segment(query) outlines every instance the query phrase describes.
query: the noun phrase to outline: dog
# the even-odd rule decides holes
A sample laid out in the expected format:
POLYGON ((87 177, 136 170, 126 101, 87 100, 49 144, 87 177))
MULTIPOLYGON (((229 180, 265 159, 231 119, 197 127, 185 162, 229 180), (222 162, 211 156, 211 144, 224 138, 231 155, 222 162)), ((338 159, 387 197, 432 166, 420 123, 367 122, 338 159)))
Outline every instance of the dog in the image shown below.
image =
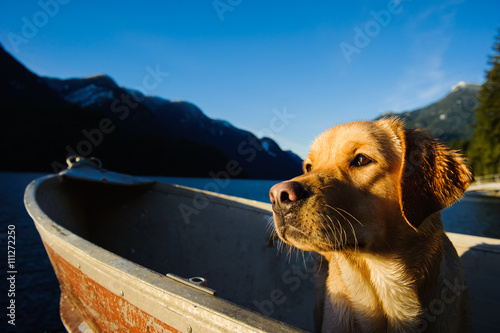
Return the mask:
POLYGON ((270 190, 275 231, 282 241, 301 250, 316 252, 314 286, 316 298, 314 312, 315 328, 317 332, 469 332, 471 327, 468 295, 462 265, 455 249, 443 230, 440 211, 460 198, 473 180, 472 174, 463 157, 421 130, 406 129, 401 119, 393 117, 372 122, 362 121, 335 126, 322 134, 313 142, 308 156, 303 163, 303 174, 290 180, 274 185, 270 190))

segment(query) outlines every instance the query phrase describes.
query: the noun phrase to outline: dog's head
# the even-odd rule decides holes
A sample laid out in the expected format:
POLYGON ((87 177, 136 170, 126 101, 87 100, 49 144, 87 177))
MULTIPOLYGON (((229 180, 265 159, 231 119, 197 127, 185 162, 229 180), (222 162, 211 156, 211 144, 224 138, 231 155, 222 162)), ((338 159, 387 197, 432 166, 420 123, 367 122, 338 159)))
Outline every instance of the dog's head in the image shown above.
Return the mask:
POLYGON ((422 131, 406 129, 402 121, 394 117, 373 122, 357 122, 335 126, 322 134, 315 140, 303 165, 304 174, 293 179, 274 185, 269 192, 273 207, 275 227, 279 237, 285 242, 303 250, 321 252, 348 249, 369 249, 381 242, 390 242, 392 237, 402 237, 410 232, 414 234, 428 217, 448 206, 461 197, 473 178, 469 168, 459 154, 433 139, 422 131))

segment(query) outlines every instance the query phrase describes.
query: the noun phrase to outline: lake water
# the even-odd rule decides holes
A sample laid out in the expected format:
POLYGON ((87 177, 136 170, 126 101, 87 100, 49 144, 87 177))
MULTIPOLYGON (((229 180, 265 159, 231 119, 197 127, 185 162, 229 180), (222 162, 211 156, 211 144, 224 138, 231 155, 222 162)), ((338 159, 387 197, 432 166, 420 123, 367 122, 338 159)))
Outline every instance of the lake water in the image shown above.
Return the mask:
MULTIPOLYGON (((15 226, 16 236, 16 268, 18 272, 16 279, 16 327, 12 326, 7 323, 6 313, 1 315, 0 324, 0 332, 65 332, 59 318, 59 290, 58 283, 33 222, 25 210, 23 200, 24 190, 30 181, 43 175, 34 173, 22 173, 0 172, 0 247, 4 253, 1 257, 0 309, 6 309, 8 299, 6 294, 9 287, 5 276, 7 271, 7 229, 9 225, 15 226)), ((447 231, 466 234, 496 238, 500 238, 500 198, 482 198, 467 194, 462 200, 442 212, 442 218, 447 231)), ((203 189, 216 190, 221 193, 238 196, 260 201, 269 202, 268 194, 269 188, 277 181, 266 181, 182 178, 174 178, 156 177, 160 181, 203 189)))

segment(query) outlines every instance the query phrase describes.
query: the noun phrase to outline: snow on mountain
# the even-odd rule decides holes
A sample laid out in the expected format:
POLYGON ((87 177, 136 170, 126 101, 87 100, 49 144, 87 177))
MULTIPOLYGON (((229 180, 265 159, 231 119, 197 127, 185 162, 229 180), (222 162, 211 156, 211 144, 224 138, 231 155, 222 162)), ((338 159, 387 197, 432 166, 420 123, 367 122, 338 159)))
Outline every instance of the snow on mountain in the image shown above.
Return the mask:
POLYGON ((462 88, 467 86, 467 83, 463 81, 461 81, 459 82, 453 86, 452 86, 451 90, 452 92, 459 88, 462 88))
POLYGON ((89 84, 89 85, 82 88, 74 91, 69 94, 62 97, 67 101, 71 103, 80 105, 81 107, 85 107, 114 98, 113 91, 103 89, 93 84, 89 84))
POLYGON ((80 79, 76 78, 63 80, 55 78, 44 78, 46 83, 53 89, 57 91, 63 99, 70 103, 79 105, 84 108, 96 104, 101 105, 107 101, 115 98, 114 91, 118 90, 118 86, 111 77, 103 74, 99 74, 80 79))

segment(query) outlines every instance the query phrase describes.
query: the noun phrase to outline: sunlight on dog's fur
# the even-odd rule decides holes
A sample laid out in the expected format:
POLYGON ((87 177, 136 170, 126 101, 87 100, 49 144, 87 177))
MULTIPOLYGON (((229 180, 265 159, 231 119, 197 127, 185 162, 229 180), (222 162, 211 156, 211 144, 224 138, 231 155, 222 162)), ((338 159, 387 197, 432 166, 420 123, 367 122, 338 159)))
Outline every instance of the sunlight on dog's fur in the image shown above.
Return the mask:
POLYGON ((422 131, 406 129, 402 121, 394 117, 373 122, 356 122, 336 126, 325 132, 315 140, 304 163, 304 174, 288 181, 277 184, 270 189, 275 230, 281 240, 301 250, 316 252, 315 291, 316 295, 315 324, 316 332, 451 332, 470 331, 470 318, 467 291, 462 267, 456 251, 443 230, 439 211, 459 199, 474 178, 461 155, 433 139, 422 131), (431 311, 437 304, 444 307, 437 313, 431 311))

